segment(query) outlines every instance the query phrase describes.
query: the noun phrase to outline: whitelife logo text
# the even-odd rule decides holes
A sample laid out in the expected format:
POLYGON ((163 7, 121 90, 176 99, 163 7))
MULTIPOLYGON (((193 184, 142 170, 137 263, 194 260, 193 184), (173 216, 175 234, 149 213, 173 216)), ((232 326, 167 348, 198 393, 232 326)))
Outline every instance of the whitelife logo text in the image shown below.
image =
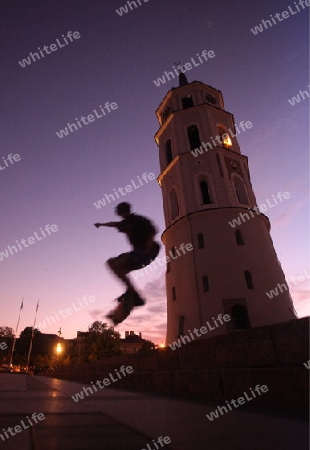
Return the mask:
POLYGON ((124 196, 133 191, 133 187, 135 189, 137 189, 144 185, 143 184, 143 181, 147 184, 149 179, 149 181, 151 181, 156 179, 156 177, 154 173, 145 173, 141 176, 143 180, 142 182, 141 178, 137 175, 138 182, 135 180, 131 180, 131 184, 129 184, 124 187, 119 187, 117 190, 113 188, 114 194, 105 194, 105 197, 98 201, 93 203, 96 208, 99 209, 104 206, 106 206, 107 202, 110 203, 115 200, 115 196, 118 200, 120 197, 119 193, 123 196, 124 196))
MULTIPOLYGON (((221 415, 225 414, 223 413, 223 409, 225 413, 232 411, 231 403, 235 408, 237 408, 245 403, 245 399, 241 395, 237 400, 233 399, 230 402, 226 401, 227 406, 228 407, 224 406, 218 406, 216 410, 211 412, 210 415, 206 413, 206 417, 211 421, 219 417, 219 411, 221 415), (227 407, 229 408, 229 411, 228 411, 227 407)), ((254 389, 259 396, 263 393, 269 392, 268 391, 268 387, 265 385, 259 386, 261 385, 257 385, 254 389)), ((244 395, 247 401, 250 401, 257 397, 251 387, 250 389, 251 393, 253 397, 248 397, 247 393, 245 392, 244 391, 244 395)))
POLYGON ((306 9, 306 6, 310 7, 310 0, 299 0, 299 3, 294 2, 296 10, 293 10, 291 6, 288 6, 289 13, 288 11, 284 11, 281 13, 276 13, 274 18, 272 14, 270 16, 271 20, 267 19, 268 20, 262 20, 261 24, 254 27, 254 28, 255 29, 251 28, 251 32, 255 35, 264 31, 264 28, 267 29, 276 25, 284 20, 289 18, 294 15, 306 9), (300 4, 301 8, 298 6, 300 4), (278 22, 276 20, 277 18, 278 22))
POLYGON ((112 373, 109 374, 109 378, 104 378, 102 381, 98 380, 94 383, 95 382, 91 382, 91 386, 87 387, 83 387, 83 390, 76 394, 70 397, 75 401, 73 402, 79 402, 77 401, 82 400, 85 398, 84 393, 87 397, 91 394, 93 394, 98 391, 97 386, 101 389, 103 389, 111 384, 111 380, 113 383, 115 382, 129 374, 133 373, 133 368, 134 367, 130 366, 125 367, 123 364, 119 370, 115 369, 116 374, 112 373), (117 378, 114 378, 113 374, 117 376, 117 378))
MULTIPOLYGON (((38 48, 40 54, 42 58, 46 55, 50 54, 55 51, 59 48, 65 47, 67 45, 71 42, 73 42, 73 39, 78 39, 81 37, 79 33, 80 32, 75 31, 75 32, 68 31, 66 38, 63 34, 62 36, 65 43, 65 44, 61 45, 62 43, 57 38, 56 41, 57 45, 53 43, 48 46, 43 46, 43 50, 39 47, 38 48), (67 37, 71 41, 69 42, 68 43, 67 37), (45 55, 43 52, 44 49, 45 53, 45 55)), ((28 64, 28 66, 33 62, 31 61, 35 62, 40 59, 41 59, 38 53, 33 53, 31 52, 28 57, 18 62, 22 68, 25 68, 28 64)))
POLYGON ((213 328, 208 320, 206 323, 207 326, 203 326, 199 329, 195 328, 192 333, 189 329, 188 332, 190 336, 186 335, 182 335, 179 337, 181 338, 176 341, 172 342, 169 346, 172 350, 176 350, 176 349, 181 347, 182 344, 184 344, 188 343, 205 334, 216 329, 217 328, 221 325, 224 325, 224 322, 228 322, 232 319, 231 318, 228 314, 225 314, 222 318, 222 314, 219 314, 216 320, 213 316, 212 318, 214 327, 213 328), (193 337, 193 333, 195 333, 196 337, 194 336, 193 337), (199 330, 200 332, 202 334, 199 334, 199 330), (219 324, 217 322, 218 320, 219 324))
POLYGON ((40 226, 40 231, 41 233, 34 232, 34 237, 32 236, 27 239, 21 239, 20 242, 17 239, 16 241, 18 248, 14 245, 10 246, 8 246, 6 250, 0 252, 0 261, 3 261, 4 258, 8 258, 10 255, 14 255, 14 252, 17 253, 24 248, 28 248, 30 244, 31 245, 47 237, 47 235, 51 235, 52 231, 54 233, 58 231, 58 226, 54 224, 50 226, 48 223, 43 230, 40 226))
POLYGON ((177 68, 174 66, 172 67, 175 73, 165 71, 163 76, 158 78, 156 79, 158 80, 153 80, 154 84, 158 87, 159 87, 172 79, 174 79, 182 73, 184 73, 187 71, 192 70, 193 66, 196 67, 200 66, 202 64, 206 61, 215 57, 215 52, 212 50, 208 51, 204 50, 200 56, 197 52, 197 55, 199 62, 198 64, 192 56, 191 60, 191 64, 190 62, 188 62, 183 65, 181 65, 177 68), (203 56, 204 60, 202 58, 203 56))
POLYGON ((4 170, 11 165, 13 165, 15 161, 16 162, 17 162, 21 160, 21 158, 19 154, 13 154, 15 155, 10 154, 5 158, 6 157, 2 157, 3 162, 4 166, 3 167, 0 163, 0 171, 4 170))
POLYGON ((58 132, 56 132, 57 136, 61 139, 65 136, 68 136, 70 130, 71 134, 72 133, 80 128, 82 128, 80 121, 85 125, 87 125, 92 122, 95 121, 96 118, 100 118, 106 115, 106 113, 103 108, 104 108, 109 112, 107 113, 111 113, 111 110, 115 110, 119 107, 118 106, 116 102, 109 103, 111 102, 106 102, 104 106, 100 105, 99 106, 100 109, 103 114, 103 115, 98 114, 97 110, 95 108, 93 111, 96 115, 90 114, 86 117, 82 115, 80 119, 76 118, 74 119, 78 122, 78 127, 75 123, 69 124, 71 123, 67 123, 67 127, 66 127, 58 132))
POLYGON ((250 217, 248 213, 239 213, 238 217, 228 222, 231 227, 234 228, 241 225, 241 223, 251 219, 252 218, 256 216, 255 215, 253 211, 254 210, 257 215, 264 213, 268 210, 268 206, 270 209, 272 208, 279 204, 278 201, 281 203, 285 200, 290 199, 290 193, 286 191, 286 192, 282 193, 282 191, 281 191, 277 193, 277 200, 274 195, 272 195, 272 199, 269 203, 269 199, 265 199, 267 204, 263 203, 259 206, 259 208, 255 206, 252 208, 247 208, 251 216, 252 217, 250 217))

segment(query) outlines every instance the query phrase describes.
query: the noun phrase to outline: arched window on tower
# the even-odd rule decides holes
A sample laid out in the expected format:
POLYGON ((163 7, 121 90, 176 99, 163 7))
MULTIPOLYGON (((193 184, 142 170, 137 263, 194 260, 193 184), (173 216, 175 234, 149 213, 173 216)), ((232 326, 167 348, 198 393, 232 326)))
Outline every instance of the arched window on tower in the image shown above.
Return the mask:
POLYGON ((194 106, 192 97, 189 94, 189 96, 182 98, 182 105, 183 109, 187 109, 192 107, 194 106))
POLYGON ((249 272, 251 271, 245 271, 244 274, 246 282, 248 289, 254 289, 254 287, 251 273, 249 272))
POLYGON ((197 236, 198 247, 199 249, 204 248, 204 237, 202 233, 199 233, 197 236))
POLYGON ((203 283, 203 292, 207 292, 210 291, 209 281, 208 276, 204 275, 202 279, 203 283))
POLYGON ((161 118, 162 116, 162 124, 166 122, 167 119, 171 113, 171 111, 170 107, 167 107, 162 113, 161 118))
POLYGON ((170 273, 171 271, 171 263, 168 261, 166 264, 166 273, 170 273))
POLYGON ((222 142, 223 147, 228 148, 228 149, 232 148, 232 143, 231 139, 229 135, 223 127, 218 127, 218 131, 220 138, 222 142))
POLYGON ((187 133, 190 146, 190 149, 193 150, 200 147, 201 146, 201 142, 198 128, 194 125, 187 127, 187 133))
POLYGON ((175 301, 177 299, 176 294, 176 290, 175 286, 173 287, 172 288, 172 300, 175 301))
POLYGON ((234 184, 235 188, 239 203, 246 204, 248 205, 249 203, 248 197, 243 180, 240 178, 236 176, 234 178, 234 184))
POLYGON ((166 141, 165 146, 165 153, 166 163, 168 166, 173 159, 172 150, 172 146, 171 141, 170 139, 166 141))
POLYGON ((207 182, 204 180, 200 182, 200 189, 202 201, 203 204, 208 204, 212 203, 211 198, 209 191, 209 187, 207 182))
POLYGON ((237 245, 244 245, 244 241, 243 236, 240 230, 236 230, 235 233, 235 234, 237 245))
POLYGON ((234 324, 234 328, 237 329, 245 329, 250 328, 250 324, 248 314, 247 308, 244 306, 239 304, 235 304, 237 305, 232 306, 231 311, 232 320, 234 324))
POLYGON ((173 188, 170 193, 170 207, 171 219, 174 220, 179 214, 179 207, 177 194, 175 190, 173 188))
POLYGON ((185 316, 180 316, 179 321, 179 333, 178 337, 183 336, 184 334, 185 318, 185 316))

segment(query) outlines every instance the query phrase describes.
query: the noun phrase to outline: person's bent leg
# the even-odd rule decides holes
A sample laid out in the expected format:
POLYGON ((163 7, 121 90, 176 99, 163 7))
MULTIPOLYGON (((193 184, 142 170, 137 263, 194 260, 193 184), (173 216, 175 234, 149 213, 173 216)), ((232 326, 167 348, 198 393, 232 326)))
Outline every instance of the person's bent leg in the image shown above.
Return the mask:
POLYGON ((116 276, 126 285, 129 290, 135 290, 130 280, 126 275, 127 274, 132 270, 131 265, 131 257, 129 253, 124 253, 115 258, 111 258, 107 260, 107 264, 116 276))

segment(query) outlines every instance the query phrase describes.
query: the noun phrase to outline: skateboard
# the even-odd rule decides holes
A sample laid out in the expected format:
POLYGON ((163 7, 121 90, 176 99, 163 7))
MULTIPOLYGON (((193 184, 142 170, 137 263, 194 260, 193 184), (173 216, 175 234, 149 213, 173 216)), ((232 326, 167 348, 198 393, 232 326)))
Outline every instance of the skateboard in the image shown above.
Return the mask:
POLYGON ((122 322, 129 316, 131 312, 134 307, 145 305, 145 301, 141 298, 137 292, 133 291, 127 291, 123 294, 117 299, 118 303, 117 307, 106 316, 114 322, 114 326, 122 322))

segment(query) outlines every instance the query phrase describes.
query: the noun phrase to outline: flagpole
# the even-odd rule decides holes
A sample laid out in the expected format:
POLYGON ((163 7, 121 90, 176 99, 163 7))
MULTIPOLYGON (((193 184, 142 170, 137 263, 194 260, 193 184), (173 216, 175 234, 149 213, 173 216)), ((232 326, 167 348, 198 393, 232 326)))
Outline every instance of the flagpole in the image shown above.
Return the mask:
POLYGON ((23 308, 23 304, 24 298, 22 298, 22 301, 20 307, 19 315, 15 331, 13 343, 12 347, 10 360, 9 367, 13 366, 12 365, 13 360, 13 356, 15 349, 16 341, 17 337, 17 333, 19 325, 21 314, 21 312, 23 308))
POLYGON ((27 374, 29 370, 29 365, 30 359, 32 348, 34 333, 36 321, 36 318, 39 305, 39 300, 38 300, 35 313, 34 321, 31 334, 31 339, 29 349, 27 363, 27 374))

